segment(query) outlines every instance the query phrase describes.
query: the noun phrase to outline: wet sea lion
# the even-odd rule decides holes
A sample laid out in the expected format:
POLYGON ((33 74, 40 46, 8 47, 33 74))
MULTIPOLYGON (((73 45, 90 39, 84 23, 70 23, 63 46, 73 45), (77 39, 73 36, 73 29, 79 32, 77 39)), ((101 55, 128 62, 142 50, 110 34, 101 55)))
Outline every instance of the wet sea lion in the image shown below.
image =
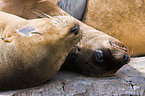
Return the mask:
POLYGON ((103 3, 102 0, 88 0, 87 7, 83 22, 84 22, 89 25, 100 30, 120 40, 121 41, 128 47, 130 55, 134 56, 145 55, 145 43, 144 39, 145 37, 145 4, 144 0, 111 0, 109 1, 105 0, 103 3), (94 13, 95 15, 95 16, 93 15, 94 13), (95 11, 98 10, 100 11, 95 11))
MULTIPOLYGON (((89 76, 105 76, 112 75, 120 69, 123 65, 128 63, 130 59, 129 58, 127 51, 127 49, 124 45, 123 43, 122 43, 118 40, 108 35, 89 26, 85 24, 74 18, 73 20, 77 22, 82 28, 84 33, 82 39, 70 52, 64 64, 63 68, 66 68, 70 70, 77 71, 78 71, 83 74, 89 76)), ((34 0, 9 0, 7 3, 6 0, 1 0, 0 5, 0 10, 3 11, 7 12, 23 17, 23 18, 30 19, 42 17, 43 18, 47 16, 47 14, 51 16, 61 16, 65 15, 69 16, 73 18, 73 17, 68 14, 57 6, 48 1, 34 0)))
POLYGON ((63 63, 68 53, 72 47, 78 43, 81 38, 82 34, 82 32, 81 28, 78 23, 73 20, 74 19, 69 16, 65 16, 53 17, 37 19, 27 20, 11 14, 3 12, 0 12, 0 45, 0 90, 11 90, 21 88, 29 87, 37 85, 43 83, 55 75, 63 63))
MULTIPOLYGON (((79 16, 79 18, 76 16, 81 15, 83 19, 82 21, 88 25, 93 27, 106 33, 118 39, 122 42, 128 47, 130 55, 132 56, 136 56, 145 55, 145 46, 145 40, 144 42, 145 35, 144 30, 145 32, 145 19, 144 21, 145 15, 145 0, 102 0, 80 0, 78 4, 76 1, 78 0, 60 0, 57 4, 57 5, 70 14, 80 20, 81 20, 79 16), (75 6, 74 8, 72 4, 76 5, 75 6), (83 8, 80 8, 80 4, 82 7, 83 8), (86 7, 85 10, 83 7, 86 7), (83 12, 84 12, 84 14, 80 13, 83 12)), ((53 0, 49 0, 51 1, 53 0)))

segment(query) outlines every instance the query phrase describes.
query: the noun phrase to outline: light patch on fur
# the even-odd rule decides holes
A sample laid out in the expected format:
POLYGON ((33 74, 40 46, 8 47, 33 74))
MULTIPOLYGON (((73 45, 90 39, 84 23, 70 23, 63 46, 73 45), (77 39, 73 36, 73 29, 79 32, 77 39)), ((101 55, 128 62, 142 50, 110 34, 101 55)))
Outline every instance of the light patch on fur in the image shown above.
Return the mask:
POLYGON ((24 27, 26 28, 19 29, 18 28, 17 33, 22 34, 28 36, 32 36, 34 34, 39 34, 39 33, 35 28, 29 27, 24 27))

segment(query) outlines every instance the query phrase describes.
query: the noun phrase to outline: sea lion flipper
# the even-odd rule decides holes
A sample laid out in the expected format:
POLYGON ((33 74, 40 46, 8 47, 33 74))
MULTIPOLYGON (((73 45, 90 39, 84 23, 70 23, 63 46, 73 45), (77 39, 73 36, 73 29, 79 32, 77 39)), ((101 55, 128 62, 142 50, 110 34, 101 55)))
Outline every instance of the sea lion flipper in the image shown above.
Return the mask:
POLYGON ((61 1, 57 2, 57 5, 62 9, 67 12, 71 15, 79 20, 82 20, 86 7, 87 0, 59 0, 61 1))

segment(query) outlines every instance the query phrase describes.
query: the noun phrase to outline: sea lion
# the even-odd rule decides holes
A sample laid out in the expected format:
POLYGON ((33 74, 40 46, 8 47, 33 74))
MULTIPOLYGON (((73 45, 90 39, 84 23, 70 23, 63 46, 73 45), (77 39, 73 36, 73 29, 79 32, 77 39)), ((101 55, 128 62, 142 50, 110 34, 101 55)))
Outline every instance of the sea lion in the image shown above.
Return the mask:
MULTIPOLYGON (((70 52, 66 60, 65 61, 63 68, 75 71, 78 71, 83 74, 89 76, 105 76, 112 75, 118 71, 123 65, 128 63, 130 59, 130 58, 127 52, 127 49, 123 43, 122 43, 118 40, 108 35, 89 26, 85 24, 74 18, 73 20, 77 22, 82 28, 84 33, 82 39, 70 52)), ((34 0, 9 0, 7 3, 6 0, 1 0, 0 5, 0 10, 3 11, 11 13, 22 17, 28 19, 30 19, 42 17, 42 18, 47 17, 47 14, 51 16, 61 16, 65 15, 69 16, 73 18, 73 17, 68 14, 57 6, 48 1, 34 0)))
POLYGON ((78 43, 82 36, 82 30, 79 24, 73 20, 70 16, 66 16, 52 17, 37 19, 27 20, 11 14, 3 12, 0 12, 0 45, 0 90, 10 90, 22 88, 31 87, 43 83, 55 75, 63 63, 68 53, 72 47, 78 43))
POLYGON ((144 30, 145 32, 145 19, 144 21, 145 15, 145 1, 143 0, 102 0, 83 0, 78 4, 76 1, 78 0, 60 0, 57 4, 58 6, 76 18, 80 20, 81 20, 79 16, 79 18, 76 16, 80 15, 81 15, 83 19, 82 20, 83 22, 92 27, 102 31, 118 39, 122 42, 127 46, 129 50, 129 54, 132 56, 138 56, 145 55, 145 46, 145 40, 144 42, 145 35, 144 30), (84 11, 85 11, 84 14, 80 13, 84 11), (80 9, 80 4, 83 7, 81 8, 80 9), (82 8, 86 6, 86 9, 82 8), (74 3, 75 7, 71 7, 73 6, 74 3))

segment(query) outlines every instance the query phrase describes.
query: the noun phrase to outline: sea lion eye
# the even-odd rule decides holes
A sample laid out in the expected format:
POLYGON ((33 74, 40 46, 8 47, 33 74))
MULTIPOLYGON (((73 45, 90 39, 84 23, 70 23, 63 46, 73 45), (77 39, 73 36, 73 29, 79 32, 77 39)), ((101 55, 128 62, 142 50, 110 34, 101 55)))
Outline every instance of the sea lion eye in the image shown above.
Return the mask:
POLYGON ((104 61, 103 56, 103 54, 101 50, 98 50, 94 51, 94 60, 95 62, 100 64, 101 63, 104 61))
POLYGON ((75 27, 70 29, 70 32, 73 32, 75 36, 76 34, 77 36, 79 29, 79 25, 77 24, 76 23, 75 27))

